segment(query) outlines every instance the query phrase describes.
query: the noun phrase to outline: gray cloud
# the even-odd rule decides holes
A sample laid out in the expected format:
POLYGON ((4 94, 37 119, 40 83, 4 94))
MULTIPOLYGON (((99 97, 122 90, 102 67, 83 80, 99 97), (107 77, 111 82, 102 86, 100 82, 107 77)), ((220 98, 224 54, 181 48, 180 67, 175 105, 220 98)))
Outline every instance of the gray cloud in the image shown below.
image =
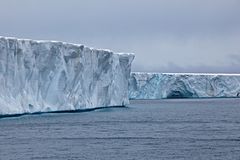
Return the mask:
POLYGON ((210 65, 213 71, 224 72, 232 72, 235 68, 230 66, 239 64, 240 62, 227 58, 233 55, 240 55, 240 45, 238 44, 240 40, 240 2, 237 0, 159 0, 101 0, 42 0, 9 0, 7 1, 0 1, 0 17, 1 21, 0 30, 0 35, 7 36, 15 36, 24 38, 43 39, 51 39, 85 44, 89 46, 100 48, 108 48, 118 52, 132 52, 136 53, 136 58, 133 64, 133 70, 164 71, 173 70, 173 72, 178 72, 185 71, 190 66, 192 72, 201 72, 206 65, 205 70, 211 70, 210 65))
POLYGON ((177 64, 173 62, 169 62, 167 65, 163 66, 159 67, 161 68, 154 67, 150 69, 149 68, 145 68, 142 66, 137 66, 136 69, 135 67, 136 71, 152 72, 156 72, 173 73, 179 72, 186 73, 239 73, 240 63, 240 55, 230 55, 227 57, 226 58, 230 60, 230 63, 228 64, 218 66, 201 64, 191 65, 177 65, 177 64))

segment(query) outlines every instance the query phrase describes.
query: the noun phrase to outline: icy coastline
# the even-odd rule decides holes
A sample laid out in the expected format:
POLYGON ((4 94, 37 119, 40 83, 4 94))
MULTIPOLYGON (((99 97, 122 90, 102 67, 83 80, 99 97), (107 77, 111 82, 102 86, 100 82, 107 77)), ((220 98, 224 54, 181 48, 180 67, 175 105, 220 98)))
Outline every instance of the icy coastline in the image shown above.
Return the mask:
POLYGON ((201 73, 203 74, 191 73, 152 73, 136 72, 132 72, 131 75, 129 84, 129 99, 153 99, 176 98, 216 98, 227 97, 225 98, 232 97, 240 97, 240 74, 207 74, 201 73))
POLYGON ((4 37, 0 37, 0 115, 9 114, 16 114, 53 111, 72 110, 95 108, 110 106, 123 106, 129 104, 128 86, 128 82, 131 70, 131 65, 134 55, 129 53, 114 53, 108 50, 94 49, 81 45, 52 41, 38 41, 26 39, 21 39, 4 37))

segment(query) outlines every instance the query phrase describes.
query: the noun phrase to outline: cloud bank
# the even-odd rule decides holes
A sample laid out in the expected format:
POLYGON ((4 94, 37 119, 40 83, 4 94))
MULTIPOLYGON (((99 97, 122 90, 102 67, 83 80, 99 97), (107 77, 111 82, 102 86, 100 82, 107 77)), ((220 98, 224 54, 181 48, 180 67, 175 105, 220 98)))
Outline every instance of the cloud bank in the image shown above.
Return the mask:
POLYGON ((7 1, 0 1, 0 17, 1 21, 0 30, 0 35, 5 36, 14 36, 22 38, 43 39, 51 39, 85 44, 92 47, 101 48, 108 48, 118 52, 133 52, 137 55, 133 65, 133 70, 168 72, 238 72, 240 62, 231 57, 240 55, 240 47, 239 43, 240 39, 240 1, 236 0, 158 0, 90 0, 40 0, 9 0, 7 1))

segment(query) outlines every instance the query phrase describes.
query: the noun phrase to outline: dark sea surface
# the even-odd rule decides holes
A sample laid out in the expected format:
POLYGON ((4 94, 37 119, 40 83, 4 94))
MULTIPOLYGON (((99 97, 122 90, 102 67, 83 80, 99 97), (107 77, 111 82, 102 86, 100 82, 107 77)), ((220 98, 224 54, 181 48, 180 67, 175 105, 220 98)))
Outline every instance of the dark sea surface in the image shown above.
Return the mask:
POLYGON ((240 160, 240 99, 180 99, 174 100, 132 101, 130 106, 122 108, 114 108, 102 109, 89 112, 65 113, 57 113, 33 115, 28 115, 17 117, 4 118, 0 119, 0 160, 27 160, 31 159, 36 160, 75 160, 79 159, 120 160, 183 160, 187 159, 192 160, 240 160))

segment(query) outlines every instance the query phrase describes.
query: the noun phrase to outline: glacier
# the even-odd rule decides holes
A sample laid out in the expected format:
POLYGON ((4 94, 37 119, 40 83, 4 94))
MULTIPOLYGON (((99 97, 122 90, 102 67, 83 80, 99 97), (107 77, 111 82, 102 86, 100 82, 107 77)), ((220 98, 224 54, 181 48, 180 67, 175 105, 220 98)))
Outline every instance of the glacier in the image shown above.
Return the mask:
POLYGON ((131 64, 134 58, 134 54, 130 53, 114 53, 109 50, 88 48, 84 45, 53 41, 39 41, 27 39, 20 39, 8 37, 0 37, 0 115, 30 113, 86 109, 111 106, 123 106, 129 104, 128 85, 131 69, 131 64))
POLYGON ((133 72, 130 77, 129 84, 129 99, 154 99, 177 98, 207 98, 236 97, 240 97, 240 74, 222 74, 186 73, 151 73, 137 72, 133 72))

